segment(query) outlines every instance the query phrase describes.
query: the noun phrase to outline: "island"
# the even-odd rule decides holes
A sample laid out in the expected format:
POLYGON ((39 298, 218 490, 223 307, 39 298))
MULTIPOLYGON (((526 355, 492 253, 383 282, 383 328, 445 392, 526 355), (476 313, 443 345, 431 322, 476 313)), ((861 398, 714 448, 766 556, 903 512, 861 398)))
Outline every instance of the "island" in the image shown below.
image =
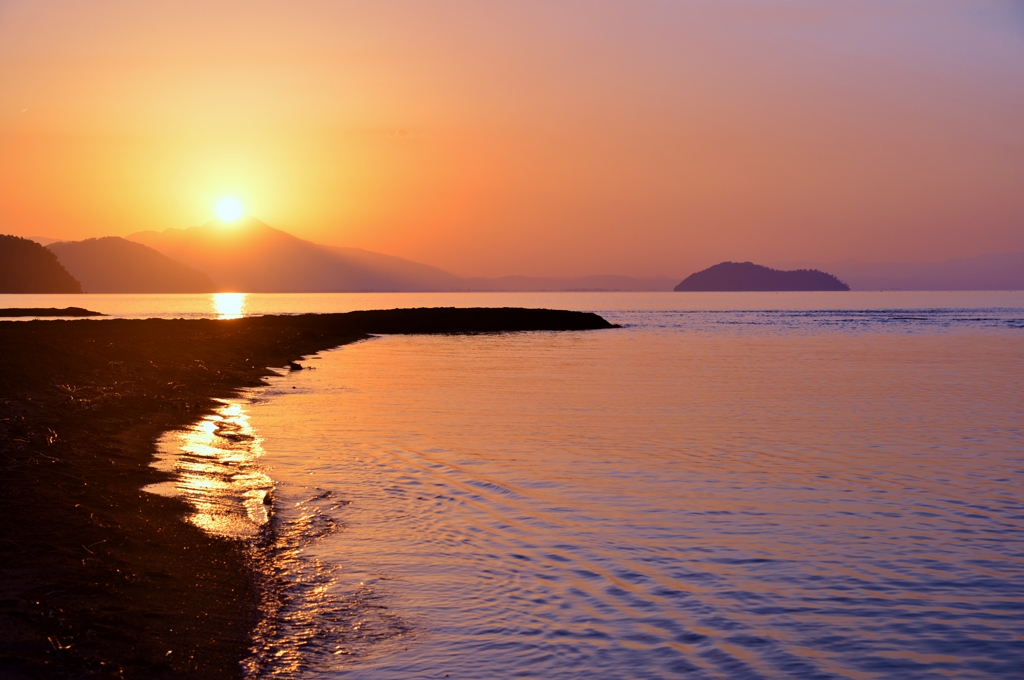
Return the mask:
POLYGON ((805 269, 786 271, 778 270, 748 262, 723 262, 691 275, 675 286, 674 291, 697 292, 778 292, 801 291, 849 291, 851 287, 831 274, 813 269, 805 269))

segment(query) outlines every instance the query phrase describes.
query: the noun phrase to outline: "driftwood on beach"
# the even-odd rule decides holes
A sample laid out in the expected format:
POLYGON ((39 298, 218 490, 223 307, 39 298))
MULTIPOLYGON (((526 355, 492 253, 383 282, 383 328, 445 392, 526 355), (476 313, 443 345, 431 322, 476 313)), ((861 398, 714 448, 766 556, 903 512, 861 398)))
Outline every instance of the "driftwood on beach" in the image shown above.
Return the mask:
POLYGON ((140 489, 163 478, 150 464, 160 433, 189 425, 213 409, 214 399, 232 396, 237 389, 259 385, 272 366, 282 367, 302 356, 378 333, 464 333, 542 330, 583 330, 613 327, 598 315, 550 310, 500 309, 415 309, 312 315, 256 317, 233 320, 60 320, 0 322, 0 552, 0 677, 237 677, 261 611, 259 596, 242 545, 211 537, 180 519, 185 510, 180 500, 144 493, 140 489))

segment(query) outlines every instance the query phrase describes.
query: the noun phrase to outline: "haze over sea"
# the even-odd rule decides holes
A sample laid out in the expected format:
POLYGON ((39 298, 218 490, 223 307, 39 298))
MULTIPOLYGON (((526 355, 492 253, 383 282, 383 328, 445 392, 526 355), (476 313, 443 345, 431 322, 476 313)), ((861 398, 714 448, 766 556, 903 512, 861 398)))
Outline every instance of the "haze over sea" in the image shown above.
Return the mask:
POLYGON ((1024 293, 864 293, 732 294, 552 293, 548 294, 358 294, 225 297, 195 296, 16 296, 0 296, 0 306, 82 306, 124 316, 204 316, 422 306, 537 306, 595 311, 624 328, 594 332, 373 338, 301 361, 313 370, 281 374, 188 431, 167 435, 161 465, 180 473, 177 483, 156 491, 185 494, 197 506, 193 521, 218 534, 256 536, 269 508, 273 536, 259 553, 271 594, 257 654, 246 665, 252 675, 315 677, 667 677, 1018 677, 1024 665, 1024 293))

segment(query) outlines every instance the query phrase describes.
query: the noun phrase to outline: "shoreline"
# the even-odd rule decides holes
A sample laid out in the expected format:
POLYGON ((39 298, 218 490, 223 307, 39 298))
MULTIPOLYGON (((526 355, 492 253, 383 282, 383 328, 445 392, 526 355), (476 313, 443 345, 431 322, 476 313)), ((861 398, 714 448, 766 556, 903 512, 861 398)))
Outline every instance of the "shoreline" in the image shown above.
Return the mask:
POLYGON ((51 308, 0 308, 0 318, 37 317, 100 317, 107 315, 79 307, 51 308))
POLYGON ((188 509, 183 501, 141 491, 143 487, 169 478, 151 466, 161 434, 183 428, 212 413, 219 399, 236 397, 241 389, 261 386, 272 371, 301 357, 377 334, 497 332, 539 330, 583 330, 615 327, 595 314, 549 310, 435 308, 312 315, 250 317, 233 320, 49 320, 0 322, 0 505, 5 527, 0 537, 4 558, 0 567, 0 673, 4 678, 61 677, 240 677, 260 615, 260 598, 243 543, 206 535, 183 519, 188 509))

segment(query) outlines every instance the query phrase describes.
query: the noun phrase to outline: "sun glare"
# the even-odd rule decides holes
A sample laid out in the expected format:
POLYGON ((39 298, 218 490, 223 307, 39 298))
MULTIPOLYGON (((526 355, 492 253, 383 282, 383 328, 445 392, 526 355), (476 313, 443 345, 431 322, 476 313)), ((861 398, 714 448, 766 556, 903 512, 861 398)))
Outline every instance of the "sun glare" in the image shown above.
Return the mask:
POLYGON ((245 293, 216 293, 212 295, 212 300, 215 311, 218 315, 217 319, 233 319, 240 318, 243 312, 246 295, 245 293))
POLYGON ((242 216, 243 208, 240 202, 234 198, 228 197, 219 201, 216 207, 216 212, 218 216, 222 221, 229 222, 235 221, 242 216))

